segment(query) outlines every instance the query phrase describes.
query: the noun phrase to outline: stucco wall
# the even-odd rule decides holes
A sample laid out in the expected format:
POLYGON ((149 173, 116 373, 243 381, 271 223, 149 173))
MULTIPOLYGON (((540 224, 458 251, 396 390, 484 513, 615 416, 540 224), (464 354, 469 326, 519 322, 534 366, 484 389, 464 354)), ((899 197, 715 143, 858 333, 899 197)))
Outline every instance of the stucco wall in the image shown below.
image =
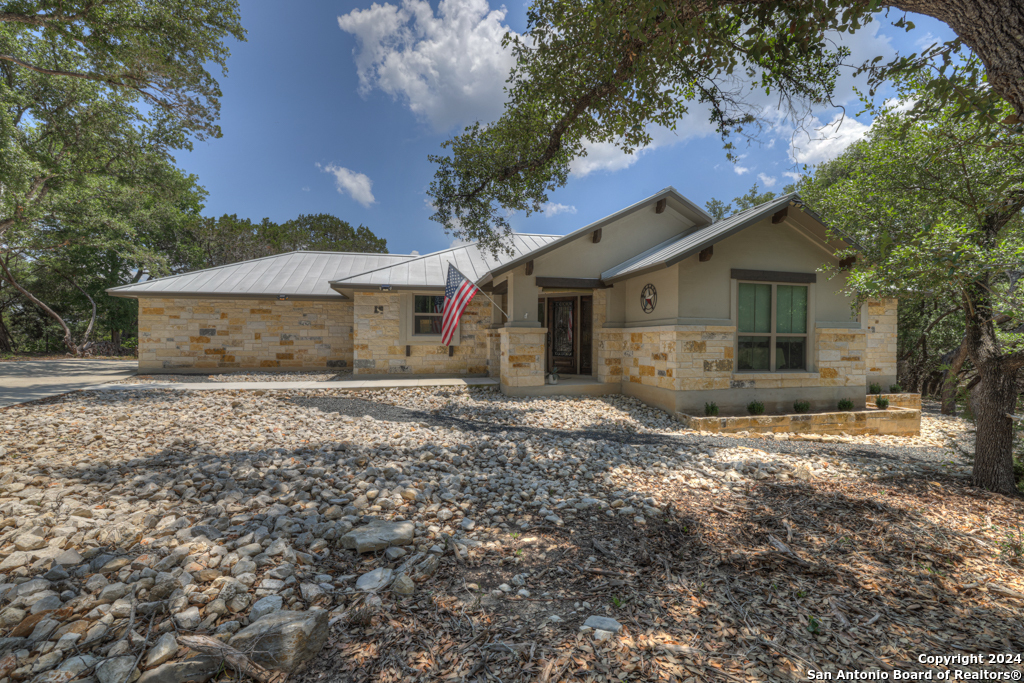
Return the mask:
POLYGON ((405 314, 400 305, 401 295, 397 293, 369 292, 354 292, 355 327, 353 343, 353 365, 355 374, 364 375, 399 374, 420 374, 487 375, 490 355, 487 331, 491 321, 491 305, 485 298, 478 296, 468 305, 463 314, 458 345, 453 345, 454 352, 449 356, 448 347, 436 343, 420 344, 409 344, 409 356, 406 355, 406 345, 400 343, 400 317, 405 314))
POLYGON ((249 369, 277 370, 351 367, 353 358, 352 322, 354 309, 350 301, 319 301, 248 299, 193 299, 141 298, 139 302, 139 371, 147 372, 227 371, 249 369))

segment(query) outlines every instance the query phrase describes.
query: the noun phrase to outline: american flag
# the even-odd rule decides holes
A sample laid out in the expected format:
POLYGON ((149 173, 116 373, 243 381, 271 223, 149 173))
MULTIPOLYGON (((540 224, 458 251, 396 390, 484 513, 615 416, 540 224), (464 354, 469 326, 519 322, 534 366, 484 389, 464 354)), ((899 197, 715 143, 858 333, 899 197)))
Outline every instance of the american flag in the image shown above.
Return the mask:
POLYGON ((449 263, 448 268, 444 302, 442 329, 442 344, 449 345, 458 326, 462 313, 477 291, 477 287, 449 263))

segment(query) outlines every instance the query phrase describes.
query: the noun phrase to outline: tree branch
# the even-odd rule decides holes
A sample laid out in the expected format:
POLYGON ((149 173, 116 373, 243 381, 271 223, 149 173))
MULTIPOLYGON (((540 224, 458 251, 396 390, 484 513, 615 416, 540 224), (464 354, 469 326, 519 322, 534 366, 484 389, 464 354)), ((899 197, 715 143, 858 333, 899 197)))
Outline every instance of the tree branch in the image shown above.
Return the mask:
POLYGON ((45 311, 51 317, 59 323, 65 332, 64 341, 66 347, 78 356, 78 350, 73 343, 70 329, 60 316, 49 307, 21 286, 13 277, 8 268, 6 263, 0 260, 0 268, 2 268, 8 280, 20 293, 45 311))

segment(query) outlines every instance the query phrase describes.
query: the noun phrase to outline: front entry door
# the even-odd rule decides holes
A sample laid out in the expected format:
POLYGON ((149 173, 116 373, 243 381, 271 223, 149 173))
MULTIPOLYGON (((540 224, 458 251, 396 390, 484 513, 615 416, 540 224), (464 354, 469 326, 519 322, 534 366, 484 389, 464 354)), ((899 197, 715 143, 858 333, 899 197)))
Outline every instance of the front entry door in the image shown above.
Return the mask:
POLYGON ((549 297, 547 306, 548 345, 548 368, 562 374, 576 374, 579 343, 577 297, 549 297))

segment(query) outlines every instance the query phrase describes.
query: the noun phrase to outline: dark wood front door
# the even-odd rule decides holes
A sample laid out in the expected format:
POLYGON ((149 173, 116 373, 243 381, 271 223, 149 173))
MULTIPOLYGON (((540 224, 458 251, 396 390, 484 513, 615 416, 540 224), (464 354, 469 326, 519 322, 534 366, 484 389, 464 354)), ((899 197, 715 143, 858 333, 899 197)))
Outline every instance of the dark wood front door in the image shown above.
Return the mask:
POLYGON ((592 374, 592 296, 566 296, 564 297, 547 297, 546 302, 547 350, 547 371, 554 370, 560 374, 581 375, 592 374))
POLYGON ((579 336, 576 329, 578 321, 577 301, 576 297, 559 297, 557 298, 548 298, 548 367, 561 374, 576 374, 577 360, 577 351, 579 343, 579 336))

